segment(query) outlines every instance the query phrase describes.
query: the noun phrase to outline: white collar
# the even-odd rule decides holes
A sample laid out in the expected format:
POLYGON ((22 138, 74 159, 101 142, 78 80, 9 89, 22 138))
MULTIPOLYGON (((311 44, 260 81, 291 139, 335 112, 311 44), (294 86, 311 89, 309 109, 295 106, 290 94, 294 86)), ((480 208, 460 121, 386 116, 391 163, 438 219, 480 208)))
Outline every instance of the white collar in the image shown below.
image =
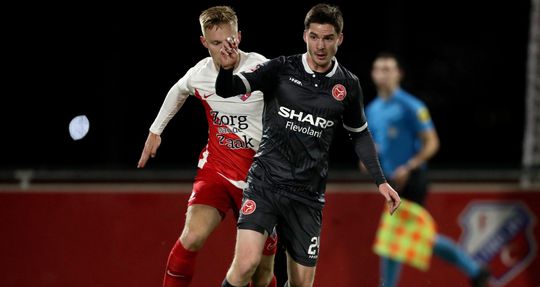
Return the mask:
MULTIPOLYGON (((305 71, 310 74, 314 74, 314 71, 310 68, 308 63, 307 60, 307 52, 302 55, 302 61, 305 71)), ((337 69, 338 63, 337 58, 334 56, 332 59, 333 62, 334 60, 334 65, 331 71, 326 74, 326 77, 332 77, 335 73, 337 69)))

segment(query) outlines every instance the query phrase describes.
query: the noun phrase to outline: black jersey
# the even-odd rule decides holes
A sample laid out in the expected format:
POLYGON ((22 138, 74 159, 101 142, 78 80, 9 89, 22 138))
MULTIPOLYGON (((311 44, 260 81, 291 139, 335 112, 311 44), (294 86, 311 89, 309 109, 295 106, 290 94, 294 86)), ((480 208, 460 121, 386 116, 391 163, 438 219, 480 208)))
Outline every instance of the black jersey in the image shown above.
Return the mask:
POLYGON ((261 90, 264 94, 265 107, 263 117, 263 133, 260 145, 249 173, 248 180, 250 184, 269 185, 277 192, 310 205, 323 206, 328 168, 328 154, 335 130, 341 123, 350 132, 360 132, 368 128, 363 109, 363 97, 358 78, 342 66, 334 58, 332 70, 325 74, 315 73, 308 67, 307 54, 276 58, 264 63, 254 70, 237 74, 246 87, 247 92, 261 90))

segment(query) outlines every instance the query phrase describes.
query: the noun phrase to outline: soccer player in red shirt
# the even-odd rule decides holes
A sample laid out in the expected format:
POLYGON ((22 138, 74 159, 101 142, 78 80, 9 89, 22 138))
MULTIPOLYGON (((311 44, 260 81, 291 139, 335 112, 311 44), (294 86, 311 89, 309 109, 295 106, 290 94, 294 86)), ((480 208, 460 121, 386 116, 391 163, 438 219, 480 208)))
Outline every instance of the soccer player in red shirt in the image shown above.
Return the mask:
MULTIPOLYGON (((237 217, 242 201, 242 190, 245 186, 248 170, 261 140, 262 114, 264 106, 262 92, 247 93, 238 97, 225 99, 215 93, 215 82, 220 66, 220 50, 228 37, 235 37, 238 41, 242 38, 237 26, 237 16, 231 8, 226 6, 216 6, 203 11, 199 18, 203 35, 199 38, 204 47, 208 49, 210 56, 202 60, 189 70, 170 90, 151 128, 138 164, 138 168, 143 168, 150 157, 154 157, 161 142, 160 135, 169 121, 182 106, 189 95, 193 95, 201 101, 205 109, 209 130, 208 143, 200 155, 197 174, 189 200, 184 228, 180 237, 171 250, 164 279, 163 287, 183 287, 189 285, 193 276, 196 256, 208 237, 220 223, 230 208, 237 217)), ((266 242, 261 262, 251 281, 252 286, 277 286, 273 272, 273 260, 276 250, 276 239, 275 232, 266 242)), ((235 72, 253 69, 268 59, 259 54, 240 51, 239 60, 234 68, 235 72)))

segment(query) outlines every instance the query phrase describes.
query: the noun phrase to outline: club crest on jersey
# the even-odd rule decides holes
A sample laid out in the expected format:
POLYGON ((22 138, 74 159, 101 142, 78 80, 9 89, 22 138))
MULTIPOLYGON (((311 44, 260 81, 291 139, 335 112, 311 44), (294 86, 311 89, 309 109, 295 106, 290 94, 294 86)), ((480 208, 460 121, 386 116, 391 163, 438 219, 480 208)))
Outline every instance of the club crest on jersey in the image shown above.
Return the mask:
POLYGON ((243 215, 249 215, 253 213, 256 209, 256 205, 255 201, 251 200, 246 200, 242 206, 241 211, 243 215))
POLYGON ((525 270, 532 262, 535 256, 537 248, 533 233, 535 217, 522 201, 484 201, 480 202, 473 202, 467 206, 460 216, 460 224, 464 231, 459 242, 479 265, 489 266, 492 274, 492 282, 497 286, 502 286, 525 270))
POLYGON ((346 97, 347 93, 346 88, 341 84, 336 84, 332 89, 332 95, 336 100, 341 101, 346 97))
POLYGON ((261 67, 261 64, 257 64, 256 66, 251 68, 247 71, 245 72, 253 72, 257 70, 261 67))

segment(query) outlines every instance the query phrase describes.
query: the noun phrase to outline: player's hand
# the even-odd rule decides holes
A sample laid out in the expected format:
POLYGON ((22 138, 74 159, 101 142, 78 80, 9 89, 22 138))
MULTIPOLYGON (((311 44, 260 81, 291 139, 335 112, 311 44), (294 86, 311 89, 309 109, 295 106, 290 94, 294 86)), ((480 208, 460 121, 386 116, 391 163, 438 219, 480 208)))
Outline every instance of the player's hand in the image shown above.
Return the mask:
POLYGON ((233 36, 229 36, 227 40, 223 42, 223 45, 220 51, 220 63, 223 68, 228 70, 234 68, 238 60, 238 40, 233 36))
POLYGON ((394 182, 398 189, 399 190, 401 190, 406 184, 409 178, 410 174, 411 171, 409 167, 405 165, 402 165, 397 168, 393 174, 392 177, 393 184, 394 182))
POLYGON ((141 168, 145 167, 146 163, 150 157, 154 158, 159 147, 161 143, 161 139, 160 135, 155 134, 151 132, 150 132, 145 143, 141 156, 138 163, 137 168, 141 168))
POLYGON ((401 202, 401 200, 397 192, 387 183, 382 183, 384 184, 379 185, 379 191, 385 198, 388 205, 389 211, 391 215, 396 211, 399 206, 401 202))

